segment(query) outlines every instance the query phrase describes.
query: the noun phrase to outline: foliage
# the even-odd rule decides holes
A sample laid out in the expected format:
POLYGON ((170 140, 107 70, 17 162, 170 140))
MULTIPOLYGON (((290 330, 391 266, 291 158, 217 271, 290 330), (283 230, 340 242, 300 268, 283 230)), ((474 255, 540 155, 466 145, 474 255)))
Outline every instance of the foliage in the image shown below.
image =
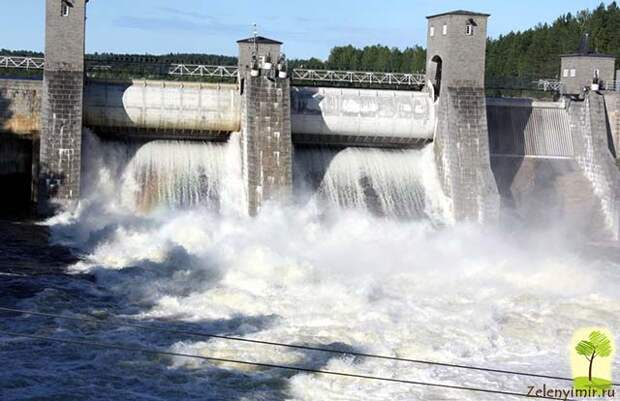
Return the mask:
POLYGON ((610 339, 604 334, 598 331, 593 331, 589 336, 589 340, 583 340, 578 343, 576 347, 577 354, 584 356, 589 360, 595 356, 606 357, 610 356, 612 352, 612 347, 610 339))
POLYGON ((343 70, 363 71, 392 72, 412 73, 424 71, 425 67, 426 51, 423 47, 417 46, 403 50, 380 45, 367 46, 363 48, 357 48, 351 45, 345 46, 333 47, 328 58, 325 62, 315 58, 307 60, 296 59, 290 61, 290 65, 294 68, 343 70))
POLYGON ((540 24, 533 28, 522 32, 511 32, 496 39, 489 39, 487 49, 487 77, 511 77, 528 79, 551 78, 559 78, 560 68, 560 55, 574 53, 578 50, 581 38, 586 33, 590 33, 590 46, 593 51, 615 55, 620 64, 620 8, 614 0, 607 6, 602 3, 594 10, 587 10, 581 11, 574 15, 570 13, 560 16, 551 24, 540 24))

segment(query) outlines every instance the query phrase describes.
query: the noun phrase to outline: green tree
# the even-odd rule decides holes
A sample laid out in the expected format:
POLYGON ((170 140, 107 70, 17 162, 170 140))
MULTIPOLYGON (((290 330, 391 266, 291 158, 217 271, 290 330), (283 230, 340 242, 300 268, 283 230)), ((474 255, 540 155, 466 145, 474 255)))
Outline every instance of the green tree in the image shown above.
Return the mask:
POLYGON ((588 378, 591 383, 592 381, 592 370, 594 361, 597 356, 603 358, 611 356, 612 350, 611 340, 604 334, 598 331, 593 331, 589 336, 588 340, 583 340, 579 342, 575 348, 578 354, 585 357, 589 362, 589 373, 588 378))

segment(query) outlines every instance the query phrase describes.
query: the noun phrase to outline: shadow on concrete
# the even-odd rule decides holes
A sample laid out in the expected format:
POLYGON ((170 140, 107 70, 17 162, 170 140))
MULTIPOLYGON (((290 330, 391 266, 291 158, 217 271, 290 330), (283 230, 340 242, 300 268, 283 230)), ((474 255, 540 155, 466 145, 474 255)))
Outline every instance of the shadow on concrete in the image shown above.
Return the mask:
POLYGON ((340 146, 295 145, 294 151, 293 168, 293 184, 295 200, 297 204, 305 205, 318 193, 331 164, 333 160, 337 157, 338 153, 347 148, 340 146))
POLYGON ((34 143, 33 135, 20 135, 4 130, 13 116, 11 109, 11 101, 6 95, 4 90, 0 89, 0 188, 2 192, 0 199, 0 218, 8 219, 25 218, 31 214, 32 208, 33 163, 34 143))
MULTIPOLYGON (((543 125, 543 121, 531 120, 545 118, 540 116, 533 116, 532 100, 519 99, 520 106, 499 106, 489 105, 487 109, 492 168, 502 200, 502 208, 505 218, 517 220, 518 224, 524 223, 528 226, 541 228, 554 226, 570 228, 574 231, 585 230, 590 226, 596 224, 598 206, 591 185, 581 172, 573 157, 554 157, 543 154, 527 155, 526 141, 540 141, 540 138, 525 138, 525 131, 528 124, 543 125)), ((544 132, 552 139, 568 133, 554 133, 544 132)))
POLYGON ((532 101, 528 100, 529 107, 515 108, 511 107, 487 106, 487 114, 489 137, 489 145, 491 157, 491 165, 501 197, 502 208, 514 209, 518 206, 513 191, 513 185, 525 158, 525 129, 532 113, 532 101))

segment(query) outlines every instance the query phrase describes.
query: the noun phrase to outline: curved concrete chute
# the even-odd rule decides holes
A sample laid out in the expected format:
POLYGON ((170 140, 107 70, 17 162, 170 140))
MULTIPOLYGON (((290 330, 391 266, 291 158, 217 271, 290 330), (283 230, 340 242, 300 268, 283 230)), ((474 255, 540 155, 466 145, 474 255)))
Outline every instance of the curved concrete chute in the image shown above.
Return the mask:
POLYGON ((146 80, 127 82, 108 82, 90 81, 85 90, 85 125, 105 130, 112 128, 138 129, 171 132, 188 132, 227 133, 239 131, 241 115, 240 108, 240 98, 236 84, 212 84, 146 80))

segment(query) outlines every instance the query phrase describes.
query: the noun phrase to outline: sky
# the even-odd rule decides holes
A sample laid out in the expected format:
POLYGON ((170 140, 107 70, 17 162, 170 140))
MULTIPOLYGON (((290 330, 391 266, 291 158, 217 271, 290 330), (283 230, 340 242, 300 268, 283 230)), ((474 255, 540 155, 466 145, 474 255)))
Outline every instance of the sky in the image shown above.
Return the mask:
MULTIPOLYGON (((551 22, 561 14, 598 7, 602 0, 384 0, 377 1, 353 0, 237 0, 233 1, 191 0, 90 0, 88 7, 86 51, 148 54, 161 54, 173 52, 236 55, 236 40, 250 36, 253 31, 252 24, 257 23, 259 34, 284 42, 284 50, 289 58, 327 57, 333 46, 352 44, 356 46, 378 44, 403 48, 417 44, 425 46, 426 34, 426 16, 446 11, 461 9, 492 14, 488 35, 495 37, 512 31, 530 28, 540 22, 551 22)), ((42 51, 44 46, 44 0, 1 0, 6 3, 0 16, 0 48, 42 51)))

